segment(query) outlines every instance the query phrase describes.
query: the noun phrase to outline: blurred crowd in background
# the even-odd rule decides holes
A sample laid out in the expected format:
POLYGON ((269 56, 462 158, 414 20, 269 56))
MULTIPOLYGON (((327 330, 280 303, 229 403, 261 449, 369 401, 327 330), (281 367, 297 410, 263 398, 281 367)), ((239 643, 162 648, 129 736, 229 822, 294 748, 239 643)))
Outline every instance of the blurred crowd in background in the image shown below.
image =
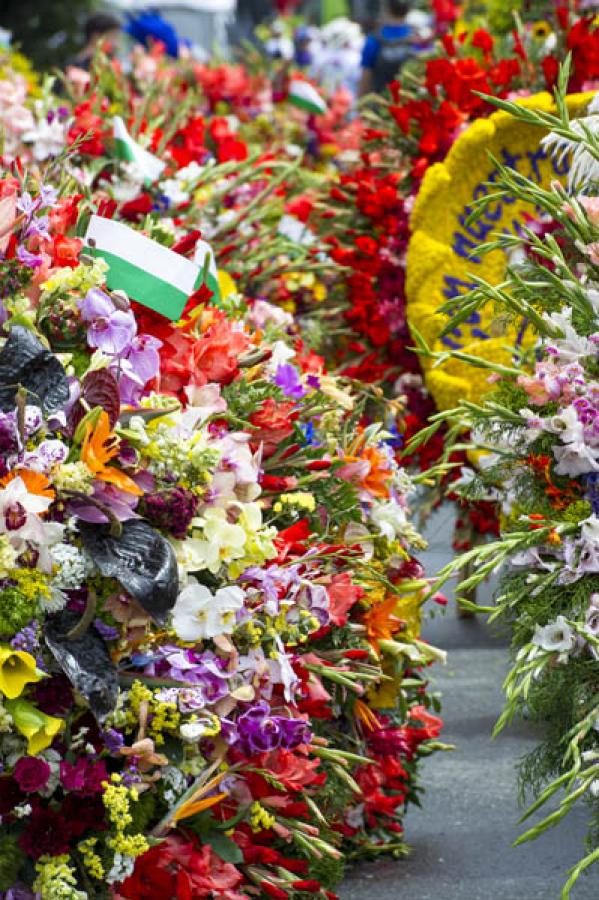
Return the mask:
MULTIPOLYGON (((106 53, 126 59, 132 41, 147 45, 160 41, 172 57, 186 54, 203 61, 213 57, 238 58, 252 46, 287 65, 298 67, 330 92, 344 86, 354 98, 372 91, 381 92, 407 61, 430 48, 436 29, 444 25, 443 0, 431 4, 396 0, 164 0, 150 8, 134 0, 3 0, 0 9, 0 42, 16 44, 41 69, 77 67, 87 70, 99 44, 106 53)), ((448 17, 453 15, 454 3, 447 3, 448 17)))

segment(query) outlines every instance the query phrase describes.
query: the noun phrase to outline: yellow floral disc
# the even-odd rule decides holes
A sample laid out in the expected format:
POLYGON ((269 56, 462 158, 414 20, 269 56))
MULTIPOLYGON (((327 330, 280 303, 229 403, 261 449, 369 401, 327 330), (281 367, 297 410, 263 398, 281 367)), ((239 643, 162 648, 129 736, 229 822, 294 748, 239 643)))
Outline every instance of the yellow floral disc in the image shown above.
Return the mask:
MULTIPOLYGON (((516 330, 499 327, 492 306, 473 314, 469 320, 444 337, 439 336, 448 319, 436 311, 448 300, 475 288, 474 275, 496 285, 502 281, 506 266, 506 255, 499 249, 483 256, 477 255, 477 247, 503 230, 513 234, 523 222, 524 213, 534 214, 534 210, 523 202, 507 197, 490 204, 475 223, 466 224, 474 202, 488 193, 486 183, 495 180, 497 173, 491 156, 545 187, 554 179, 563 180, 568 172, 568 159, 562 162, 552 158, 539 144, 543 133, 538 127, 517 122, 508 112, 498 111, 488 118, 476 120, 458 137, 444 162, 432 165, 426 173, 415 202, 410 224, 412 232, 407 259, 407 312, 409 323, 419 331, 433 350, 445 352, 457 350, 503 363, 510 363, 509 345, 513 346, 519 338, 516 330)), ((423 358, 423 366, 427 385, 440 409, 452 408, 460 399, 477 400, 489 389, 488 372, 452 358, 441 367, 432 369, 430 360, 423 358)), ((584 113, 593 93, 571 95, 566 99, 572 116, 584 113)), ((553 99, 547 92, 521 100, 523 105, 550 111, 554 110, 553 99)), ((523 340, 532 340, 528 332, 523 340)))

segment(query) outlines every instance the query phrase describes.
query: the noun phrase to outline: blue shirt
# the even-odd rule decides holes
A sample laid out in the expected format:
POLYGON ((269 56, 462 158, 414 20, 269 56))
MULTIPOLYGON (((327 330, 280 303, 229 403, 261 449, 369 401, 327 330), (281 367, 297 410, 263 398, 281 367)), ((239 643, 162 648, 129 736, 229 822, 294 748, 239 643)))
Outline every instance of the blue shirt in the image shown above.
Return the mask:
MULTIPOLYGON (((361 66, 365 69, 374 69, 379 51, 380 47, 380 42, 378 38, 378 34, 372 34, 367 37, 362 51, 361 66)), ((409 37, 412 32, 411 26, 407 24, 400 24, 396 25, 385 25, 381 28, 379 33, 387 40, 392 41, 409 37)))

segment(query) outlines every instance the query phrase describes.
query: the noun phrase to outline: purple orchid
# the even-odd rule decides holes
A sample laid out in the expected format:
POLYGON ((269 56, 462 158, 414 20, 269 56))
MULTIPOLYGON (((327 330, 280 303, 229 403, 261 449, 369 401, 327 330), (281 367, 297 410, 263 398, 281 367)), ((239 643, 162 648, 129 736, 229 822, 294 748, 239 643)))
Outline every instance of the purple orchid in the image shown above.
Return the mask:
POLYGON ((237 722, 239 741, 244 751, 249 754, 267 752, 278 748, 291 749, 311 740, 311 732, 307 723, 302 719, 293 719, 282 716, 271 715, 267 701, 261 700, 241 715, 237 722))
POLYGON ((112 485, 96 481, 90 500, 95 500, 98 506, 82 497, 68 500, 68 512, 83 521, 94 524, 104 524, 110 521, 108 516, 103 512, 101 507, 106 508, 118 521, 124 521, 133 518, 140 518, 135 511, 139 498, 129 493, 120 490, 112 485))
POLYGON ((198 653, 192 649, 187 650, 175 645, 164 645, 159 647, 152 657, 145 665, 144 674, 152 676, 165 677, 181 682, 188 686, 179 692, 179 703, 188 710, 200 709, 217 702, 228 695, 230 691, 228 680, 232 673, 225 671, 226 663, 209 651, 198 653))
POLYGON ((16 254, 17 258, 26 266, 30 268, 37 268, 41 266, 43 261, 41 256, 30 252, 21 244, 17 249, 16 254))
POLYGON ((111 355, 121 354, 131 343, 136 334, 137 327, 134 315, 131 310, 124 311, 116 308, 111 298, 102 291, 93 287, 78 304, 83 320, 88 326, 88 332, 87 337, 89 345, 111 355))
POLYGON ((125 348, 117 360, 112 364, 111 369, 119 381, 119 392, 122 403, 132 405, 138 403, 145 385, 158 374, 160 367, 160 359, 158 351, 162 345, 161 341, 150 335, 145 334, 135 336, 125 348))
POLYGON ((305 396, 306 390, 302 383, 296 368, 290 364, 287 363, 278 365, 275 375, 274 381, 281 389, 285 395, 294 399, 300 399, 305 396))

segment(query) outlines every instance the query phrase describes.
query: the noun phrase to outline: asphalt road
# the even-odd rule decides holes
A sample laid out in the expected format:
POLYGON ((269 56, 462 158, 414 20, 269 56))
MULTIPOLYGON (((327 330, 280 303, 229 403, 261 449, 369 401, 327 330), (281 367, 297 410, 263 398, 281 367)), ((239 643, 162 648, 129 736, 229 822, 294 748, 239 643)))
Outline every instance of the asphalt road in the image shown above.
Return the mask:
MULTIPOLYGON (((422 763, 422 782, 426 788, 422 809, 413 808, 406 817, 406 838, 413 851, 408 859, 398 861, 383 859, 352 868, 339 893, 342 900, 537 900, 558 900, 567 870, 581 858, 586 827, 585 809, 575 811, 560 825, 536 841, 514 849, 511 845, 520 832, 517 823, 519 812, 515 770, 518 760, 535 746, 535 735, 527 723, 518 723, 494 741, 489 737, 502 704, 502 681, 507 668, 507 638, 480 621, 458 620, 451 605, 445 615, 438 616, 424 628, 425 638, 450 652, 446 668, 437 667, 433 685, 444 694, 444 741, 457 745, 454 752, 435 755, 422 763)), ((430 549, 423 557, 429 573, 447 561, 450 526, 446 514, 435 517, 429 529, 430 549)), ((599 900, 599 866, 573 888, 571 900, 599 900)))

